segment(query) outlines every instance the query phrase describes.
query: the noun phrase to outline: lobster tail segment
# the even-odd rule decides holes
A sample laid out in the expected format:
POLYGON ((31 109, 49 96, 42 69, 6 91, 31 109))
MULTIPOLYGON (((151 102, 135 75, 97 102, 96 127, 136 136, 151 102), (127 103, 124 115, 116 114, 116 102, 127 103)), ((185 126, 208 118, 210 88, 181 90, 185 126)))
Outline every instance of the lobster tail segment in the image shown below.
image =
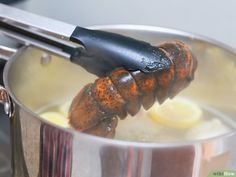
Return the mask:
POLYGON ((172 98, 176 95, 182 90, 187 87, 194 78, 194 74, 196 70, 197 66, 197 61, 190 49, 185 43, 178 41, 176 41, 172 42, 165 43, 159 46, 159 48, 163 50, 167 55, 172 62, 173 63, 174 77, 170 85, 169 84, 168 94, 170 98, 172 98))

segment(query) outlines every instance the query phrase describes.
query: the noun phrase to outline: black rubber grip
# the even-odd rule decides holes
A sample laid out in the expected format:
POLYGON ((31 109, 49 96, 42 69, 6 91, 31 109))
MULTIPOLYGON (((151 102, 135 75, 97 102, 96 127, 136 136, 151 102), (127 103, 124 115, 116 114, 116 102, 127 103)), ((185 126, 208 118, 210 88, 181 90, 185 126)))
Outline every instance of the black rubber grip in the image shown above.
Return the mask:
MULTIPOLYGON (((82 44, 86 49, 87 56, 102 59, 99 61, 108 61, 118 66, 123 66, 129 69, 134 70, 138 69, 145 72, 150 72, 160 70, 169 69, 170 62, 166 55, 162 51, 146 42, 134 39, 129 37, 114 33, 96 30, 92 30, 79 27, 77 27, 72 34, 70 40, 82 44)), ((73 61, 74 60, 79 60, 81 59, 76 57, 71 60, 74 62, 78 63, 81 61, 73 61)))

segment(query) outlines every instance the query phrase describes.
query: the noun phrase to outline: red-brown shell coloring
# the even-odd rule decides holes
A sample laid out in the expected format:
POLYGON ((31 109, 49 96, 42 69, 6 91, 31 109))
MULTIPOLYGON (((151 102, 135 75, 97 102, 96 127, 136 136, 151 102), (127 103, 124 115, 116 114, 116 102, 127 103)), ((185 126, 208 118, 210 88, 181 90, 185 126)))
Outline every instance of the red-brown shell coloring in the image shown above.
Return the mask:
POLYGON ((123 68, 119 68, 113 71, 106 76, 98 79, 93 83, 85 86, 72 101, 69 113, 69 120, 70 124, 74 129, 98 136, 109 137, 113 137, 115 133, 115 129, 117 125, 117 117, 124 118, 129 114, 134 115, 140 110, 141 104, 145 109, 149 109, 153 105, 156 100, 161 103, 168 98, 172 98, 182 90, 188 86, 193 79, 197 65, 197 61, 186 44, 178 41, 166 43, 156 46, 166 54, 166 56, 171 62, 168 70, 153 72, 155 73, 144 73, 140 71, 128 71, 123 68))

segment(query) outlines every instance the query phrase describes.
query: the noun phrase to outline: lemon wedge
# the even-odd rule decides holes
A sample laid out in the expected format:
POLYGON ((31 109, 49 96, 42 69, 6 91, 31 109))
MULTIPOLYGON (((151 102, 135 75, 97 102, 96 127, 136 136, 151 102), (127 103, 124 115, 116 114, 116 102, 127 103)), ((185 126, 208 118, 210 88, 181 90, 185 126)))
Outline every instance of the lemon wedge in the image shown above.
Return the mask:
POLYGON ((56 112, 45 112, 41 114, 40 113, 40 117, 41 117, 50 122, 57 125, 62 127, 67 128, 69 127, 68 119, 66 119, 63 115, 56 112))
POLYGON ((60 114, 61 112, 63 114, 63 116, 68 117, 68 112, 72 101, 71 100, 66 102, 60 106, 59 107, 60 114))
POLYGON ((148 112, 148 114, 152 120, 153 120, 164 126, 173 128, 182 129, 186 129, 191 127, 197 123, 201 117, 202 113, 202 111, 198 105, 185 98, 178 97, 171 100, 171 99, 166 100, 162 105, 155 103, 152 107, 148 112))

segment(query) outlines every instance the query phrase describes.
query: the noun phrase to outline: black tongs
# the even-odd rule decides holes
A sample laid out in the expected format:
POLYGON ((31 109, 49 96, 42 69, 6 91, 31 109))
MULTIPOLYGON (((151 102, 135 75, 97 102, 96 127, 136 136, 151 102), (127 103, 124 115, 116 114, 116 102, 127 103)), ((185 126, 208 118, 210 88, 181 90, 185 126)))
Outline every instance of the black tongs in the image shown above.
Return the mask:
POLYGON ((70 59, 71 61, 80 65, 90 72, 100 76, 118 67, 124 67, 130 70, 136 70, 138 69, 144 72, 149 72, 167 69, 170 64, 164 53, 162 51, 146 42, 118 34, 105 31, 95 30, 83 28, 78 26, 74 26, 69 24, 51 19, 33 14, 17 9, 1 4, 0 5, 0 30, 3 34, 18 40, 24 43, 36 46, 70 59))

